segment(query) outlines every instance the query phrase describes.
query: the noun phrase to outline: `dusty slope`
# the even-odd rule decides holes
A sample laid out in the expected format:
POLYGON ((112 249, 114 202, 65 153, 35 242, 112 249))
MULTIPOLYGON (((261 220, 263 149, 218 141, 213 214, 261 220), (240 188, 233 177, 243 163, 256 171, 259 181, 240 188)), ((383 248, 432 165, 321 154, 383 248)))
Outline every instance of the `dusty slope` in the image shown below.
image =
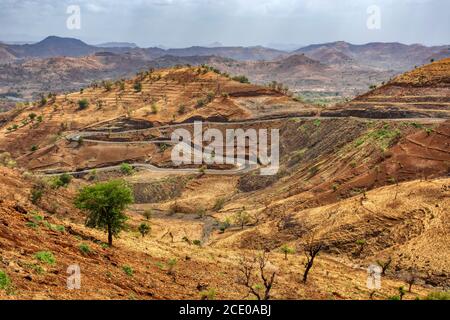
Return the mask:
MULTIPOLYGON (((136 232, 136 226, 144 219, 132 214, 129 231, 123 233, 111 250, 102 246, 103 233, 87 229, 80 224, 81 218, 69 203, 75 188, 79 187, 79 182, 74 182, 67 192, 56 192, 49 189, 44 194, 43 201, 58 201, 62 210, 55 214, 49 214, 42 204, 33 205, 27 200, 32 183, 31 178, 22 178, 19 172, 0 168, 1 185, 0 190, 2 205, 0 209, 0 269, 6 273, 12 282, 6 290, 0 290, 0 298, 9 299, 200 299, 202 290, 214 290, 216 299, 248 298, 246 289, 235 280, 239 275, 238 269, 243 250, 191 246, 184 241, 172 243, 169 239, 160 236, 167 226, 167 219, 152 219, 152 235, 143 240, 136 232), (82 290, 67 291, 66 282, 68 265, 78 264, 81 268, 82 290), (57 261, 51 265, 36 259, 35 253, 43 250, 52 252, 57 261), (167 273, 167 261, 176 258, 177 262, 172 275, 167 273), (82 243, 89 246, 91 253, 83 254, 79 247, 82 243), (123 267, 129 267, 134 271, 131 276, 124 272, 123 267)), ((279 275, 273 289, 273 299, 367 299, 371 291, 365 288, 367 274, 364 267, 351 266, 345 261, 340 262, 327 255, 319 257, 308 284, 299 283, 302 268, 300 257, 293 256, 285 262, 283 255, 274 251, 269 256, 279 275)), ((387 277, 383 281, 383 288, 373 297, 379 299, 396 294, 397 288, 404 282, 387 277)), ((407 294, 406 298, 413 299, 417 296, 423 296, 431 290, 417 285, 411 294, 407 294)), ((197 222, 177 226, 175 222, 170 224, 174 232, 180 232, 184 229, 195 230, 197 222)), ((247 256, 255 255, 257 251, 245 250, 247 256)))
POLYGON ((323 112, 323 115, 361 116, 378 118, 423 117, 431 117, 450 118, 450 57, 413 70, 397 77, 386 84, 358 97, 346 105, 338 105, 323 112))

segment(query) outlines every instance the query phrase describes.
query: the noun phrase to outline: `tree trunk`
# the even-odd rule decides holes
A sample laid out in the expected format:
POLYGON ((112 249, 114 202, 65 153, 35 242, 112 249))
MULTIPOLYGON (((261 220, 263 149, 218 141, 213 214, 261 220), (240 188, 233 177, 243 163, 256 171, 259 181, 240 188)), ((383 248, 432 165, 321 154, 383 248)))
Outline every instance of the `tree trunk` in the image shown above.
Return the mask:
POLYGON ((303 277, 303 282, 306 283, 307 281, 308 274, 313 264, 312 261, 310 262, 306 265, 305 271, 303 277))
POLYGON ((113 239, 112 229, 111 225, 108 225, 108 243, 109 247, 112 247, 113 239))

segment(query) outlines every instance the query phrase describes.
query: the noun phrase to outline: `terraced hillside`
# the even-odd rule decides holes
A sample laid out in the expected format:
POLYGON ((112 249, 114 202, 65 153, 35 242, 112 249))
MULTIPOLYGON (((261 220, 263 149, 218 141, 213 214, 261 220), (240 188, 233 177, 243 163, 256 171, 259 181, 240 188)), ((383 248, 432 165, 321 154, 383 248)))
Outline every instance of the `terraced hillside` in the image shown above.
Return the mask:
POLYGON ((433 117, 438 118, 450 118, 450 59, 447 58, 410 71, 395 78, 386 84, 358 97, 346 105, 338 105, 321 113, 324 115, 332 115, 355 116, 382 118, 402 118, 406 117, 413 118, 433 117))
MULTIPOLYGON (((63 95, 46 97, 30 106, 23 107, 11 121, 1 129, 0 150, 5 150, 16 156, 29 152, 33 146, 40 148, 52 146, 68 133, 100 123, 126 118, 136 122, 145 121, 145 127, 168 123, 188 122, 196 119, 229 121, 256 118, 277 117, 289 115, 315 115, 319 110, 296 101, 280 92, 263 87, 235 81, 207 67, 190 68, 166 69, 142 73, 132 80, 124 80, 113 83, 107 81, 94 85, 79 92, 63 95)), ((136 128, 142 128, 137 123, 136 128)))

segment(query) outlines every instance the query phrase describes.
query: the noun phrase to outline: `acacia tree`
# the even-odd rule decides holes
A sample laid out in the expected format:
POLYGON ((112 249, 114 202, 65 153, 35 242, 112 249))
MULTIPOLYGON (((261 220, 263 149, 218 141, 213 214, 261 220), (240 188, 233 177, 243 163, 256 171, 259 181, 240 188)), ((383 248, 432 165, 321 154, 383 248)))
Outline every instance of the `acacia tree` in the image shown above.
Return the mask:
POLYGON ((111 248, 114 236, 116 236, 124 229, 126 220, 128 219, 124 212, 128 205, 133 203, 133 198, 132 191, 124 181, 118 180, 114 180, 104 183, 99 183, 95 185, 85 187, 80 191, 75 200, 75 206, 80 209, 88 213, 86 220, 86 226, 94 228, 104 229, 108 234, 108 243, 111 248))

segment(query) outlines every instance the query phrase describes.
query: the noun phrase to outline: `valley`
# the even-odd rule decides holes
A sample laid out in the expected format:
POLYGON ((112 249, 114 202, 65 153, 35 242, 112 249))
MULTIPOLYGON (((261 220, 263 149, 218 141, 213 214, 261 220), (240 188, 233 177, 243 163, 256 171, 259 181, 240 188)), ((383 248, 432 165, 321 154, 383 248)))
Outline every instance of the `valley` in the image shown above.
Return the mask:
MULTIPOLYGON (((353 100, 324 107, 302 101, 283 88, 258 85, 232 76, 226 68, 196 65, 145 69, 127 79, 101 81, 67 93, 50 95, 0 114, 0 255, 0 268, 9 278, 7 289, 0 291, 0 299, 257 299, 265 290, 257 264, 264 260, 264 272, 276 275, 270 294, 272 299, 397 299, 400 287, 411 288, 403 293, 403 300, 425 299, 449 288, 450 271, 449 196, 450 144, 449 99, 450 71, 448 59, 443 59, 405 73, 353 100), (203 121, 203 130, 213 128, 223 133, 228 129, 279 129, 280 168, 275 175, 260 176, 261 159, 242 167, 215 164, 209 165, 175 166, 171 160, 173 144, 170 139, 175 129, 183 129, 192 134, 194 121, 203 121), (131 187, 134 203, 126 209, 126 229, 114 238, 113 247, 107 245, 105 232, 85 226, 86 214, 73 204, 80 189, 112 179, 122 179, 131 187), (81 290, 66 290, 67 267, 78 264, 82 275, 81 290), (383 267, 382 286, 379 290, 367 288, 367 268, 372 265, 383 267), (313 247, 320 251, 306 281, 304 268, 313 247), (148 234, 141 234, 143 223, 150 227, 148 234), (61 185, 64 175, 70 182, 61 185)), ((288 67, 279 62, 241 62, 258 74, 258 67, 273 70, 283 78, 298 65, 307 65, 311 73, 329 68, 303 55, 287 57, 288 67)), ((245 148, 236 158, 250 156, 250 148, 245 148)), ((206 148, 202 142, 192 148, 206 148)), ((234 65, 237 74, 244 70, 234 65)))

